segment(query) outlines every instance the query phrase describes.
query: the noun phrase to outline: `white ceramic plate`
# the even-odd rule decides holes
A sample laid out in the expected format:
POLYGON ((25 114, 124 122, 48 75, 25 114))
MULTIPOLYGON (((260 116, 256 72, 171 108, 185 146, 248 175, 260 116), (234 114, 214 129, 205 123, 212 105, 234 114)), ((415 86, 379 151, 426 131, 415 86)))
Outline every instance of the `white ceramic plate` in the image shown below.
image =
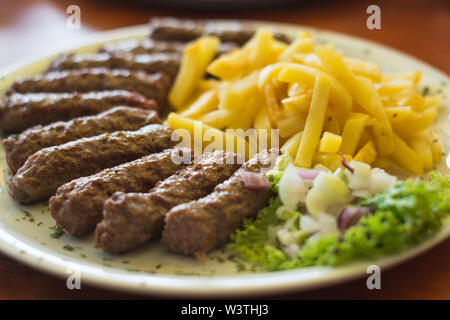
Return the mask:
MULTIPOLYGON (((206 262, 201 263, 192 258, 170 254, 156 241, 122 256, 107 255, 94 246, 93 236, 77 239, 66 234, 58 238, 52 238, 54 222, 48 211, 47 202, 30 206, 21 206, 14 202, 8 194, 6 184, 9 178, 2 148, 0 150, 0 250, 10 256, 39 269, 52 273, 65 279, 74 272, 80 272, 82 282, 110 288, 142 293, 190 297, 195 296, 217 297, 222 296, 236 297, 245 295, 268 294, 290 290, 303 290, 315 287, 327 286, 366 274, 367 265, 376 264, 384 269, 409 259, 429 249, 450 235, 450 226, 448 222, 440 233, 428 241, 417 247, 397 255, 374 261, 358 262, 338 268, 315 267, 282 272, 268 273, 253 269, 237 260, 224 249, 219 249, 210 254, 206 262)), ((426 64, 396 51, 367 41, 326 31, 304 28, 311 32, 316 42, 334 42, 337 48, 347 55, 378 63, 385 72, 410 72, 417 69, 424 74, 421 84, 429 86, 432 91, 442 91, 445 98, 436 127, 443 142, 449 141, 448 112, 449 114, 450 80, 446 75, 426 64)), ((142 38, 148 35, 147 26, 137 26, 99 34, 76 48, 66 48, 79 52, 93 51, 105 42, 133 38, 142 38)), ((0 73, 0 95, 17 78, 35 73, 42 72, 56 54, 8 68, 0 73)), ((277 24, 269 25, 287 33, 295 34, 300 27, 277 24)), ((445 148, 447 165, 444 160, 436 170, 449 174, 448 144, 445 148)))

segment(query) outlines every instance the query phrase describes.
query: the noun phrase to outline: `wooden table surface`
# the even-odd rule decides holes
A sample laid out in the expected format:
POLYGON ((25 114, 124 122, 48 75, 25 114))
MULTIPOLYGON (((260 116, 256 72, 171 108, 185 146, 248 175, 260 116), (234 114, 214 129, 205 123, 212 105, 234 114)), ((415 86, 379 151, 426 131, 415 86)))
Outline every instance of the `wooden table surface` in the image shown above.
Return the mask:
MULTIPOLYGON (((421 1, 315 1, 306 1, 302 4, 285 5, 269 9, 203 11, 163 9, 128 1, 58 0, 2 0, 0 4, 0 68, 22 59, 67 45, 97 31, 145 23, 153 16, 169 15, 178 17, 252 19, 308 25, 350 34, 373 40, 404 51, 429 63, 449 74, 450 70, 450 2, 445 0, 421 1), (370 30, 366 28, 366 6, 377 3, 381 9, 381 30, 370 30), (66 26, 66 9, 72 3, 81 7, 81 30, 69 30, 66 26)), ((300 293, 293 292, 269 298, 296 299, 320 298, 325 299, 339 298, 377 299, 450 299, 450 239, 418 258, 386 271, 382 271, 382 290, 367 290, 364 278, 329 288, 300 293)), ((71 291, 66 288, 65 281, 37 271, 0 254, 0 299, 109 299, 140 298, 133 295, 105 290, 84 285, 82 289, 71 291)))

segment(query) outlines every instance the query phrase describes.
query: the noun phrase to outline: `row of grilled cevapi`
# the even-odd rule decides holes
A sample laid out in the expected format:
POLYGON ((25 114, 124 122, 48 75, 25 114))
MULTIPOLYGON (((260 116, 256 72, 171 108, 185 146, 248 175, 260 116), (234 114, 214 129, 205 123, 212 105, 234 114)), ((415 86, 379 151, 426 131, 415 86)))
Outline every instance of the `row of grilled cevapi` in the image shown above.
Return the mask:
POLYGON ((53 60, 46 73, 18 80, 7 91, 0 108, 0 127, 5 134, 13 134, 3 140, 7 163, 13 176, 9 182, 9 192, 14 199, 25 204, 50 198, 50 210, 58 225, 73 235, 80 236, 96 229, 96 241, 106 252, 119 253, 127 251, 163 233, 163 241, 172 251, 201 256, 216 245, 222 243, 243 218, 253 215, 268 199, 268 191, 241 192, 249 199, 236 199, 238 189, 245 188, 237 173, 241 171, 256 171, 267 166, 270 151, 261 154, 241 167, 236 160, 233 165, 226 165, 216 159, 239 156, 233 153, 218 152, 205 154, 195 160, 189 150, 173 150, 172 130, 162 125, 158 113, 167 109, 167 96, 177 72, 184 43, 204 34, 214 34, 224 41, 220 51, 224 52, 245 43, 255 32, 250 26, 240 25, 225 28, 216 24, 169 18, 154 18, 150 23, 150 38, 139 40, 128 40, 107 44, 94 54, 64 54, 53 60), (174 152, 187 154, 192 163, 175 164, 171 158, 174 152), (236 208, 234 203, 245 201, 246 205, 236 208), (215 236, 205 229, 218 230, 215 236))

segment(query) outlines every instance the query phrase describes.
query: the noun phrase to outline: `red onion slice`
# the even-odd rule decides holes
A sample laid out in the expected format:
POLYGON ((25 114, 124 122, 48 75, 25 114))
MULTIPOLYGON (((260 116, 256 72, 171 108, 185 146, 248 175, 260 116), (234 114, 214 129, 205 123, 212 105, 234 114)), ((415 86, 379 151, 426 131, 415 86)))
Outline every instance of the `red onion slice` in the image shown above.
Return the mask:
POLYGON ((312 170, 306 170, 298 172, 298 176, 303 179, 306 180, 313 180, 322 172, 326 172, 326 170, 318 169, 314 169, 312 170))
POLYGON ((270 185, 267 179, 264 175, 252 172, 242 172, 238 174, 241 178, 246 188, 256 190, 266 190, 270 188, 270 185))
POLYGON ((339 216, 337 222, 338 229, 341 231, 344 231, 350 227, 354 225, 364 216, 365 216, 374 211, 374 208, 370 207, 365 207, 351 206, 353 207, 348 207, 343 210, 339 216))
POLYGON ((339 152, 340 158, 341 156, 343 166, 347 169, 353 174, 354 173, 354 169, 349 165, 348 161, 347 161, 342 153, 343 152, 339 152))

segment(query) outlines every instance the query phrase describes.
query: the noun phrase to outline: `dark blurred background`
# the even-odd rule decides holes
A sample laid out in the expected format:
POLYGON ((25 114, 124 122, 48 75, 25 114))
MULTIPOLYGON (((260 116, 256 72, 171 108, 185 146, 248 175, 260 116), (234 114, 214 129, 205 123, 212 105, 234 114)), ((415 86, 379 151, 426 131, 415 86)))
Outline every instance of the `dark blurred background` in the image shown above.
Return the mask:
POLYGON ((303 0, 298 1, 286 0, 120 0, 0 0, 0 67, 4 66, 25 57, 29 57, 41 52, 59 48, 78 40, 93 32, 138 24, 146 23, 151 17, 167 15, 179 17, 204 18, 253 19, 300 24, 329 29, 371 39, 394 47, 425 60, 450 74, 450 0, 433 0, 359 1, 303 0), (366 25, 366 8, 371 4, 378 4, 381 9, 381 30, 367 30, 366 25), (69 30, 66 26, 66 8, 74 3, 81 8, 81 30, 69 30))

